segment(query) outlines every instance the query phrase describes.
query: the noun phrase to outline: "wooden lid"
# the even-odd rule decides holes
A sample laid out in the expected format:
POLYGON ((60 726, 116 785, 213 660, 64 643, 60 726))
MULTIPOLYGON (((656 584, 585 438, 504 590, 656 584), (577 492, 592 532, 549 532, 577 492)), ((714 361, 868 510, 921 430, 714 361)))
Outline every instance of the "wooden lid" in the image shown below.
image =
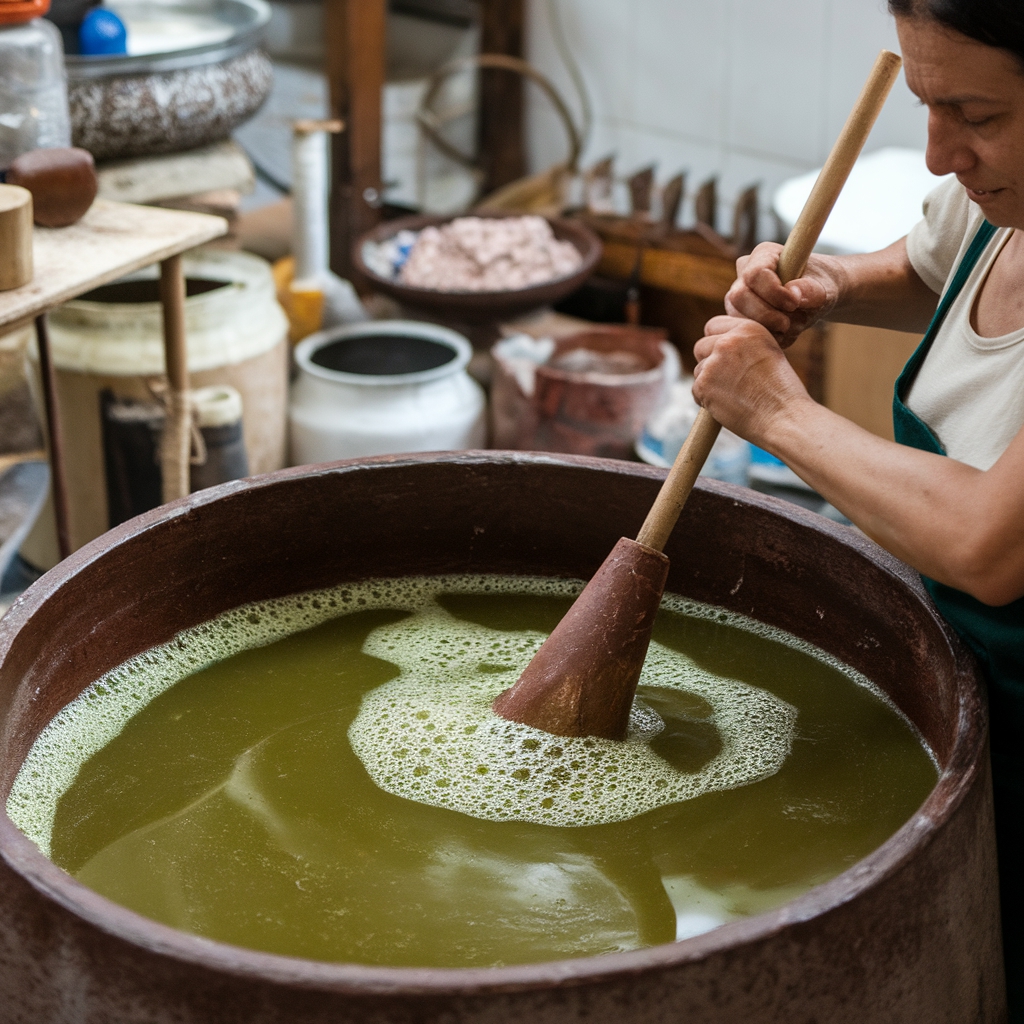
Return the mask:
POLYGON ((28 189, 18 185, 0 184, 0 213, 16 209, 32 202, 32 196, 28 189))

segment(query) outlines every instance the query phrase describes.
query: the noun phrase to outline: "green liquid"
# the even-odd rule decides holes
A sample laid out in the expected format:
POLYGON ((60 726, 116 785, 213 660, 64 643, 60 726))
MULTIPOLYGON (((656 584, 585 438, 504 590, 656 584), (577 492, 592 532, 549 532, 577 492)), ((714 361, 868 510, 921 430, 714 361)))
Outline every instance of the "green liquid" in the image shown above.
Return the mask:
MULTIPOLYGON (((152 698, 66 782, 41 779, 42 758, 21 772, 7 809, 49 851, 54 861, 96 891, 146 916, 213 939, 291 956, 394 966, 487 966, 586 956, 669 942, 781 904, 843 871, 884 842, 912 815, 937 781, 934 763, 906 721, 852 673, 776 636, 709 609, 660 613, 654 641, 683 654, 700 671, 762 688, 798 710, 790 752, 777 773, 739 788, 714 791, 622 821, 579 827, 487 820, 396 796, 377 787, 354 752, 347 734, 365 695, 398 676, 397 665, 362 651, 371 632, 407 619, 407 611, 370 607, 209 664, 152 698), (55 800, 52 833, 43 836, 31 815, 48 799, 55 800)), ((723 741, 708 701, 662 688, 641 688, 639 697, 666 721, 651 748, 678 771, 699 772, 720 753, 723 741)), ((548 634, 572 603, 568 597, 501 593, 447 594, 438 601, 453 617, 509 635, 526 629, 548 634)), ((45 739, 51 750, 62 741, 59 725, 45 739)), ((104 693, 79 698, 102 705, 104 693)))

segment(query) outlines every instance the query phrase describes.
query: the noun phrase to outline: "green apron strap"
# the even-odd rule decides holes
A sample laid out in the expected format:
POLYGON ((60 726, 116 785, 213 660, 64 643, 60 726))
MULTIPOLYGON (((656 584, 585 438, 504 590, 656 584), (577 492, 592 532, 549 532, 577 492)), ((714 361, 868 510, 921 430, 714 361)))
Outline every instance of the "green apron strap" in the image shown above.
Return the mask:
POLYGON ((986 220, 981 224, 944 293, 922 341, 905 366, 895 385, 893 403, 894 424, 898 442, 922 449, 945 454, 944 448, 929 427, 911 414, 904 404, 904 400, 950 309, 961 292, 982 254, 998 229, 986 220))

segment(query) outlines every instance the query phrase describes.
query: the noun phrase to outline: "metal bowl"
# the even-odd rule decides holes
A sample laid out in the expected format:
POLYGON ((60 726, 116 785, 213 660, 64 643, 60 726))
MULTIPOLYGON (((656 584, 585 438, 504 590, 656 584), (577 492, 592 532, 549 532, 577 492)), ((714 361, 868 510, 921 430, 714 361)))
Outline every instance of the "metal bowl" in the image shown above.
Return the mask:
POLYGON ((100 55, 90 56, 69 54, 65 57, 69 83, 129 75, 147 75, 220 63, 249 52, 261 43, 271 16, 270 5, 262 0, 108 0, 104 5, 118 15, 128 30, 129 53, 125 55, 100 55))
POLYGON ((120 56, 87 56, 70 54, 66 57, 73 141, 101 160, 179 151, 221 140, 258 110, 270 92, 273 71, 269 59, 258 49, 270 18, 270 6, 262 0, 113 0, 107 5, 127 23, 130 53, 120 56))
MULTIPOLYGON (((357 270, 367 278, 375 289, 392 297, 408 308, 419 310, 450 320, 469 323, 479 323, 508 318, 557 301, 578 288, 593 272, 602 255, 602 244, 597 235, 582 223, 559 218, 546 218, 556 238, 573 244, 582 257, 582 264, 573 274, 524 289, 505 291, 454 292, 408 286, 377 274, 367 264, 363 256, 365 244, 383 242, 404 230, 418 231, 429 226, 438 226, 451 222, 455 217, 412 216, 385 222, 358 239, 353 249, 353 260, 357 270)), ((522 215, 507 213, 480 213, 470 215, 488 218, 503 218, 522 215)))

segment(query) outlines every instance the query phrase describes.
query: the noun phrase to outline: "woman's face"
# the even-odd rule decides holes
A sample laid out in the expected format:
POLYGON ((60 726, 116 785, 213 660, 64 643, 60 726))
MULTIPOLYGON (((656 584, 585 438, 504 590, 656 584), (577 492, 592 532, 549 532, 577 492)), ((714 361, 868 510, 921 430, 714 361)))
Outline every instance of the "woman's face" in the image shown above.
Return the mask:
POLYGON ((985 45, 926 18, 898 17, 897 24, 908 86, 929 109, 927 165, 935 175, 954 173, 993 225, 1024 228, 1024 68, 1010 52, 985 45))

